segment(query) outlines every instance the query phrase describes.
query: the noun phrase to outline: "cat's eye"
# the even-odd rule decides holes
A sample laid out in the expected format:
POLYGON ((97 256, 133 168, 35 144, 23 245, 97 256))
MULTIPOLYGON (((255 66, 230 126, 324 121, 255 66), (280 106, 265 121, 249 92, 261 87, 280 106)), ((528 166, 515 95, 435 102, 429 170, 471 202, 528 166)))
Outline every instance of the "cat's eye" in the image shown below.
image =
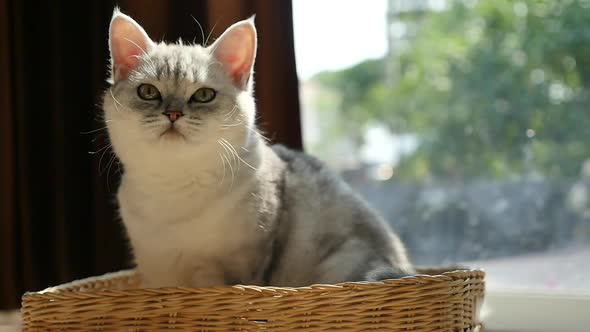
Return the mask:
POLYGON ((160 92, 159 91, 154 85, 150 84, 142 84, 138 87, 137 92, 138 96, 142 99, 147 100, 156 100, 161 98, 160 92))
POLYGON ((214 89, 203 87, 205 88, 199 88, 191 97, 190 101, 200 103, 207 103, 212 101, 216 96, 216 92, 214 89))

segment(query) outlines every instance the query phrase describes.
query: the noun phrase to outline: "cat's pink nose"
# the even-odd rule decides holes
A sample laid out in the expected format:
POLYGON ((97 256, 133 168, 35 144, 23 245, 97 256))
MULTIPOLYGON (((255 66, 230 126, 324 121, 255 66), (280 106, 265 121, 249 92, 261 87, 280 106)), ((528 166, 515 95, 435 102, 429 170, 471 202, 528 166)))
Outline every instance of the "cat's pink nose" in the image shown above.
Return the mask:
POLYGON ((167 116, 169 118, 170 122, 174 123, 176 121, 182 116, 183 116, 183 113, 179 111, 176 111, 168 110, 162 113, 167 116))

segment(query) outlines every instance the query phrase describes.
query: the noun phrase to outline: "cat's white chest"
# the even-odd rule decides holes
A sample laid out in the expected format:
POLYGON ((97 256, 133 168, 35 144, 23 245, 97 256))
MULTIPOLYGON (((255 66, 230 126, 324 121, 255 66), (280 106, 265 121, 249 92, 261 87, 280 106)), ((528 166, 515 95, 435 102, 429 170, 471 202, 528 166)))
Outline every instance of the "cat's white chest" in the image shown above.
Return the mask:
POLYGON ((134 249, 134 255, 138 266, 155 279, 154 284, 158 285, 190 283, 191 273, 195 270, 230 257, 232 252, 239 252, 241 247, 248 247, 249 242, 256 241, 257 226, 256 217, 250 205, 243 199, 244 195, 240 190, 229 192, 220 199, 213 199, 197 187, 186 186, 177 192, 166 192, 142 194, 135 188, 123 184, 120 189, 119 196, 122 217, 134 249))

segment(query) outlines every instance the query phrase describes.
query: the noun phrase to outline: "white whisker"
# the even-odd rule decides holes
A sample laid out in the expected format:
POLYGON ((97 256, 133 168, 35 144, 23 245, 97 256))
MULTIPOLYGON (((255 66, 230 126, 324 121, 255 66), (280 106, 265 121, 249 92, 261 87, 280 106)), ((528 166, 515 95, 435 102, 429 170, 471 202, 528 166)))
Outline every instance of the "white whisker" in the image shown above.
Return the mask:
POLYGON ((230 156, 231 154, 232 160, 237 167, 237 173, 239 173, 240 169, 240 165, 238 160, 231 149, 223 142, 219 140, 217 141, 219 143, 230 156))
POLYGON ((223 138, 221 138, 221 141, 225 143, 230 149, 235 156, 236 157, 242 162, 249 167, 254 170, 256 170, 256 168, 251 165, 242 158, 241 158, 236 150, 231 143, 223 138))
POLYGON ((205 47, 207 47, 207 44, 214 30, 219 22, 219 20, 217 20, 213 26, 211 30, 207 36, 207 37, 203 45, 205 47))
POLYGON ((107 129, 106 125, 105 127, 100 128, 89 131, 84 132, 80 132, 80 134, 89 134, 101 131, 102 130, 103 130, 107 129))
POLYGON ((257 135, 261 138, 267 142, 271 142, 270 138, 268 138, 261 133, 256 129, 246 125, 245 128, 246 128, 256 135, 257 135))
POLYGON ((244 123, 242 121, 238 121, 240 122, 237 122, 233 124, 227 124, 221 125, 222 129, 226 130, 232 127, 238 126, 244 123))
POLYGON ((220 182, 220 185, 222 185, 224 181, 226 172, 226 169, 225 162, 221 155, 221 152, 218 153, 220 158, 222 162, 223 172, 222 178, 220 182))
POLYGON ((228 165, 230 168, 230 170, 232 177, 230 188, 233 188, 234 178, 235 175, 234 174, 233 168, 230 162, 228 157, 224 154, 222 154, 222 157, 227 161, 228 165))
POLYGON ((151 58, 150 60, 148 53, 143 48, 133 41, 127 38, 123 38, 134 45, 142 51, 145 56, 146 60, 149 61, 152 66, 152 68, 155 68, 155 64, 153 62, 151 58))
POLYGON ((198 21, 192 14, 190 15, 192 18, 197 24, 198 25, 201 32, 202 37, 202 41, 203 43, 205 42, 205 38, 204 31, 201 24, 198 21))
POLYGON ((125 107, 124 105, 117 100, 114 96, 113 91, 112 93, 112 88, 110 88, 109 91, 110 94, 115 103, 114 105, 116 110, 119 112, 120 112, 120 111, 117 105, 120 105, 121 107, 125 107))
POLYGON ((107 176, 106 174, 107 180, 107 187, 109 190, 110 192, 110 187, 109 180, 110 170, 113 163, 116 159, 116 155, 113 153, 112 152, 112 156, 110 161, 108 165, 107 176))
POLYGON ((238 109, 237 104, 234 104, 234 105, 231 110, 227 113, 225 115, 224 120, 228 120, 229 119, 234 115, 237 110, 238 109))
POLYGON ((112 144, 108 144, 106 149, 104 149, 99 160, 98 168, 99 170, 99 174, 102 173, 101 168, 102 161, 104 156, 106 152, 107 151, 108 151, 111 146, 112 148, 112 144))
MULTIPOLYGON (((157 76, 157 72, 153 62, 149 61, 151 62, 147 64, 142 64, 142 68, 143 66, 147 67, 146 70, 149 74, 153 76, 157 76), (150 72, 151 70, 151 74, 150 72)), ((142 56, 136 55, 131 56, 138 59, 142 59, 142 56)))
POLYGON ((108 177, 109 176, 111 167, 116 158, 116 154, 112 153, 108 166, 107 171, 107 179, 108 177))
POLYGON ((104 146, 103 147, 96 151, 90 151, 87 153, 92 154, 96 154, 104 150, 104 149, 108 149, 111 145, 112 144, 108 144, 104 146))

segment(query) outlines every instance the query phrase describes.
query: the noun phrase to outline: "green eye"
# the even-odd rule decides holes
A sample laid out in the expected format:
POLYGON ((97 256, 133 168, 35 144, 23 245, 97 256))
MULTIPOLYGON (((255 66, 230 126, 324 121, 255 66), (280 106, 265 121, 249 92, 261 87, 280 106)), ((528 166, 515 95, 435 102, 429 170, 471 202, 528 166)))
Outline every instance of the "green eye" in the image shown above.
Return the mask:
POLYGON ((161 95, 157 88, 153 85, 149 84, 142 84, 138 87, 137 92, 138 96, 142 99, 147 100, 155 100, 160 99, 161 95))
POLYGON ((210 88, 200 88, 192 95, 190 100, 193 102, 202 103, 206 103, 210 102, 214 99, 216 95, 216 91, 210 88))

